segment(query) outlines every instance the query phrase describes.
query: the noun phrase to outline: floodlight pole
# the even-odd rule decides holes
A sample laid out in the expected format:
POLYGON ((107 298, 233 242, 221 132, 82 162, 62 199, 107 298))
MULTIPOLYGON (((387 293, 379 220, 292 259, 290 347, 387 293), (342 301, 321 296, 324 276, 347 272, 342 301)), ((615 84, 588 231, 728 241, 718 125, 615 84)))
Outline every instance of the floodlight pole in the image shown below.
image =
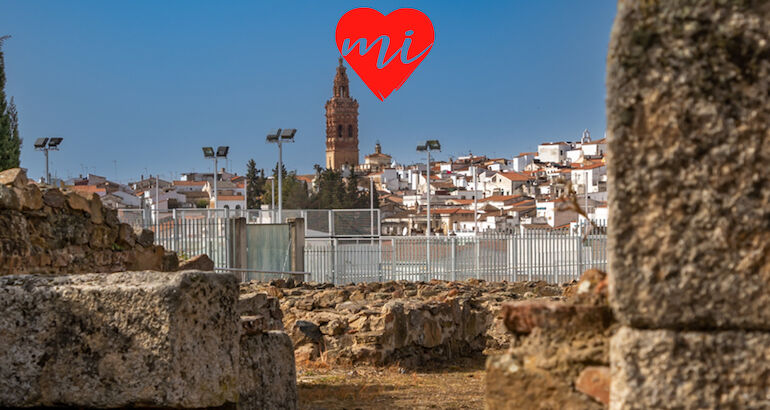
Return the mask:
POLYGON ((275 223, 275 178, 271 178, 271 208, 271 223, 275 223))
POLYGON ((214 161, 213 189, 214 191, 214 208, 217 209, 218 205, 218 192, 217 188, 218 172, 218 162, 216 153, 216 151, 213 159, 214 161))
POLYGON ((471 167, 473 173, 474 193, 474 234, 478 236, 478 218, 477 197, 478 193, 477 186, 477 175, 476 166, 471 167))
POLYGON ((278 223, 282 223, 282 168, 283 170, 282 161, 282 139, 280 134, 278 138, 279 158, 279 162, 277 171, 278 177, 278 223))
POLYGON ((430 246, 431 226, 430 203, 430 163, 430 147, 428 146, 426 150, 427 154, 427 214, 426 245, 426 252, 427 270, 429 276, 430 274, 430 246))
POLYGON ((49 151, 47 147, 45 148, 44 148, 46 163, 46 182, 49 186, 51 184, 49 168, 49 151))
POLYGON ((370 185, 370 189, 369 193, 370 197, 370 226, 371 244, 373 244, 374 232, 374 205, 373 184, 373 180, 371 176, 369 176, 370 185))

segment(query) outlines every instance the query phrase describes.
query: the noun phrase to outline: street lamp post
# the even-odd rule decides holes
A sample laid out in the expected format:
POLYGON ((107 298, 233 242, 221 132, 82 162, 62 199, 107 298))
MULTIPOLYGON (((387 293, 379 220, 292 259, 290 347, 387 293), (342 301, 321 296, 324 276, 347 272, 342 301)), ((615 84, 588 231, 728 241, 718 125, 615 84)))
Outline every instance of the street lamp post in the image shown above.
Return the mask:
POLYGON ((269 143, 277 143, 279 150, 279 160, 277 173, 278 175, 278 222, 282 223, 282 171, 283 167, 282 160, 282 144, 285 142, 294 142, 294 137, 296 133, 296 129, 278 129, 273 131, 272 131, 267 135, 266 140, 269 143))
POLYGON ((64 139, 60 137, 51 137, 49 138, 45 137, 36 139, 34 146, 35 150, 42 151, 45 153, 46 165, 46 169, 45 176, 46 184, 50 185, 51 181, 49 169, 49 151, 54 151, 59 150, 59 146, 64 139))
POLYGON ((478 219, 477 196, 478 191, 477 186, 477 171, 475 166, 472 166, 473 177, 474 191, 474 198, 473 196, 474 202, 474 235, 478 235, 478 219))
POLYGON ((267 178, 271 181, 271 209, 270 207, 271 213, 271 223, 275 223, 275 179, 272 175, 267 178))
POLYGON ((430 155, 431 151, 440 151, 441 147, 438 140, 428 140, 424 144, 417 145, 417 151, 427 153, 427 179, 426 183, 427 205, 427 216, 426 239, 426 262, 428 275, 430 271, 431 266, 430 261, 430 246, 431 226, 430 203, 430 155))
POLYGON ((374 234, 374 189, 373 178, 369 175, 370 189, 369 187, 370 205, 370 233, 371 239, 370 243, 373 244, 374 234))
POLYGON ((218 191, 217 187, 218 175, 218 158, 225 158, 226 160, 229 150, 229 146, 219 146, 215 152, 212 147, 203 147, 204 158, 213 159, 214 163, 213 185, 214 195, 214 208, 216 209, 218 206, 218 191))

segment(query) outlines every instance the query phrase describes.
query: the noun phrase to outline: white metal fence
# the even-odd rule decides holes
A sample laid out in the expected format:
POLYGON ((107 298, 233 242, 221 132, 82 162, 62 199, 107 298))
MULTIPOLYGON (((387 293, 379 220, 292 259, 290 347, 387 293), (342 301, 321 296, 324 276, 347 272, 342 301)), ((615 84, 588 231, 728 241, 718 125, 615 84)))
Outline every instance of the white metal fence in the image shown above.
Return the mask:
POLYGON ((161 245, 167 250, 175 251, 182 259, 202 254, 208 255, 212 260, 217 268, 229 268, 231 246, 230 220, 238 213, 228 210, 178 210, 155 212, 127 209, 118 211, 118 216, 120 220, 133 226, 149 229, 155 233, 155 245, 161 245))
POLYGON ((592 267, 606 269, 606 226, 604 222, 591 224, 583 224, 572 228, 524 230, 515 234, 468 237, 433 237, 429 240, 424 237, 383 237, 372 240, 350 240, 338 239, 307 241, 305 248, 305 270, 311 273, 310 281, 343 283, 397 280, 462 280, 473 278, 495 281, 545 280, 556 284, 578 278, 583 271, 592 267))

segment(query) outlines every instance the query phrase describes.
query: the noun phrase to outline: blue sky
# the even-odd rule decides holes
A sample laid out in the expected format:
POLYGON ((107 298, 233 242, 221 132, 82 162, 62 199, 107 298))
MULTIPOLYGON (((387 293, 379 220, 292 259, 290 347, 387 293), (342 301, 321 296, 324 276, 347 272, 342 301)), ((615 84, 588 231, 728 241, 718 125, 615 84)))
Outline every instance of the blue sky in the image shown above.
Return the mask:
POLYGON ((381 103, 351 69, 351 95, 359 101, 359 134, 361 155, 372 152, 376 140, 402 164, 421 160, 414 147, 421 140, 438 138, 444 147, 439 159, 471 152, 508 158, 519 152, 534 150, 538 141, 577 139, 585 127, 601 138, 605 127, 605 59, 616 2, 612 0, 569 0, 480 2, 330 1, 255 2, 251 1, 0 1, 0 33, 14 36, 4 45, 8 96, 15 96, 23 139, 22 163, 36 179, 44 174, 44 156, 31 148, 35 137, 52 135, 65 137, 60 151, 51 154, 52 173, 64 178, 88 171, 126 182, 143 174, 159 174, 167 179, 181 172, 210 170, 212 165, 201 154, 202 145, 230 145, 230 169, 242 174, 249 157, 268 170, 277 160, 277 146, 265 144, 264 135, 272 128, 298 128, 295 144, 284 147, 286 168, 309 174, 315 164, 324 164, 325 138, 324 103, 330 96, 338 53, 333 36, 338 18, 355 7, 372 7, 384 13, 403 7, 419 8, 433 21, 436 39, 431 52, 403 86, 381 103))

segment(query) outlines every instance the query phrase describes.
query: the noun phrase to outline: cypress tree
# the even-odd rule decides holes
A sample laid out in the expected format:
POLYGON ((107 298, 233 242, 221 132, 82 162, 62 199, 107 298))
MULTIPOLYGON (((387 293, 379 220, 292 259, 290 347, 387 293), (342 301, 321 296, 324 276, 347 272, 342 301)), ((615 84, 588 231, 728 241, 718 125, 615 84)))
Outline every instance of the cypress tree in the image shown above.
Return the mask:
POLYGON ((9 104, 6 98, 5 89, 6 80, 4 62, 4 54, 2 50, 2 42, 11 36, 0 37, 0 170, 19 167, 20 163, 20 155, 21 141, 18 130, 18 114, 12 98, 9 104))
POLYGON ((246 180, 247 202, 247 209, 258 209, 261 202, 261 197, 263 193, 263 187, 264 183, 260 177, 254 160, 250 159, 247 163, 247 170, 245 180, 246 180))

